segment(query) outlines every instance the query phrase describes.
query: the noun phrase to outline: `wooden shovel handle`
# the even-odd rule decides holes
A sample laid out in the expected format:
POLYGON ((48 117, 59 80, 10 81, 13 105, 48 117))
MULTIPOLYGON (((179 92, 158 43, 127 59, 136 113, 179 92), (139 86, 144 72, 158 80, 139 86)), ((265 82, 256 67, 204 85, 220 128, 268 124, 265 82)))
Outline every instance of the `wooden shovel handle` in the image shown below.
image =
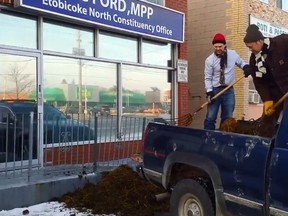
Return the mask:
POLYGON ((273 109, 275 109, 284 102, 284 99, 285 101, 288 97, 288 92, 282 96, 273 106, 273 109))
POLYGON ((234 85, 243 79, 245 77, 243 74, 243 76, 233 82, 222 90, 215 95, 213 96, 211 100, 213 100, 219 97, 220 96, 234 85))
MULTIPOLYGON (((226 87, 211 98, 211 100, 214 100, 220 96, 234 85, 243 79, 245 77, 243 74, 243 76, 233 82, 226 87)), ((194 113, 194 114, 196 113, 208 105, 210 103, 207 101, 201 105, 194 113)))

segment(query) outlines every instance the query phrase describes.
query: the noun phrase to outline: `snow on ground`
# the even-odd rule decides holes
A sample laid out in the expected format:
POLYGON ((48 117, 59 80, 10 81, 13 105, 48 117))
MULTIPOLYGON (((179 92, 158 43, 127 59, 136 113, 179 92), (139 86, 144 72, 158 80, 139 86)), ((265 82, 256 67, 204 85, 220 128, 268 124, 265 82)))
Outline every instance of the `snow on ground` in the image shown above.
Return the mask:
MULTIPOLYGON (((54 202, 46 202, 48 203, 43 203, 27 207, 21 208, 17 208, 10 210, 6 211, 4 210, 0 211, 0 216, 19 216, 23 215, 34 216, 69 216, 73 215, 74 216, 90 216, 94 215, 88 212, 84 213, 80 212, 75 209, 71 209, 65 208, 65 204, 64 203, 54 202)), ((113 215, 105 215, 108 216, 115 216, 113 215)), ((103 215, 97 215, 100 216, 105 216, 103 215)))

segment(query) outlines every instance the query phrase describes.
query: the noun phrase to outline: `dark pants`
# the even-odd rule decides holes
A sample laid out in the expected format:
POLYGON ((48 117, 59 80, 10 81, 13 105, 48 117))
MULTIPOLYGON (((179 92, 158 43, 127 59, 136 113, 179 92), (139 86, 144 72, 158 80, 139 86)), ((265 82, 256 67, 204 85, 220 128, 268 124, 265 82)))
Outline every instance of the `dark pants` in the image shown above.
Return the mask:
MULTIPOLYGON (((208 105, 206 117, 204 121, 204 129, 215 130, 215 126, 220 106, 221 108, 221 113, 220 117, 221 119, 221 123, 223 123, 226 119, 234 117, 233 116, 233 114, 235 106, 235 99, 234 88, 232 87, 229 89, 216 99, 214 100, 208 105)), ((223 87, 216 87, 218 88, 213 88, 213 91, 215 95, 224 89, 223 87)))

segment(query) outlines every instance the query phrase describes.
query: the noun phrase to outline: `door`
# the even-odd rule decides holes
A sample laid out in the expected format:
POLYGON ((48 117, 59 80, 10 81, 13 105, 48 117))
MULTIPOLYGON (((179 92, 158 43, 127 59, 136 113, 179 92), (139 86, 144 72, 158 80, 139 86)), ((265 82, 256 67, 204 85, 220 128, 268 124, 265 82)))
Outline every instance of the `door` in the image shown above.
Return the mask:
POLYGON ((269 191, 270 211, 270 215, 279 215, 288 216, 288 184, 287 186, 288 178, 287 170, 288 156, 288 137, 287 133, 288 129, 288 106, 286 106, 279 128, 276 139, 275 143, 275 147, 273 150, 271 160, 269 182, 269 191))
POLYGON ((43 130, 41 126, 43 109, 40 73, 40 54, 0 48, 0 102, 2 107, 7 107, 12 113, 16 117, 13 122, 9 122, 9 135, 2 144, 2 150, 5 149, 5 153, 1 152, 4 156, 0 162, 1 164, 5 163, 15 162, 19 164, 22 160, 22 164, 28 163, 29 149, 29 134, 31 130, 29 126, 33 126, 33 160, 36 161, 41 158, 42 153, 38 150, 42 149, 42 137, 41 135, 43 130), (34 112, 33 116, 34 120, 32 124, 29 121, 31 117, 30 112, 34 112))

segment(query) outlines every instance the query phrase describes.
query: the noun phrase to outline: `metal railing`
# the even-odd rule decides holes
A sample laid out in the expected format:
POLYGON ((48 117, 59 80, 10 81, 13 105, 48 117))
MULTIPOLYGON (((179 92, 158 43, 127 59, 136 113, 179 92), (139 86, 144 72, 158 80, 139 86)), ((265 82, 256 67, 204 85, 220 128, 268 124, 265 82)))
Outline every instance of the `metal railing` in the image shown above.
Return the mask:
POLYGON ((133 154, 141 152, 141 145, 142 135, 147 123, 152 120, 145 117, 121 116, 110 116, 72 115, 69 117, 43 116, 42 125, 43 130, 41 134, 39 117, 33 113, 25 114, 0 113, 0 180, 1 182, 14 180, 18 182, 19 178, 29 182, 34 181, 38 179, 51 177, 52 178, 63 175, 83 174, 101 171, 117 167, 122 164, 126 164, 131 162, 130 158, 133 154), (43 138, 43 145, 39 142, 43 138))

